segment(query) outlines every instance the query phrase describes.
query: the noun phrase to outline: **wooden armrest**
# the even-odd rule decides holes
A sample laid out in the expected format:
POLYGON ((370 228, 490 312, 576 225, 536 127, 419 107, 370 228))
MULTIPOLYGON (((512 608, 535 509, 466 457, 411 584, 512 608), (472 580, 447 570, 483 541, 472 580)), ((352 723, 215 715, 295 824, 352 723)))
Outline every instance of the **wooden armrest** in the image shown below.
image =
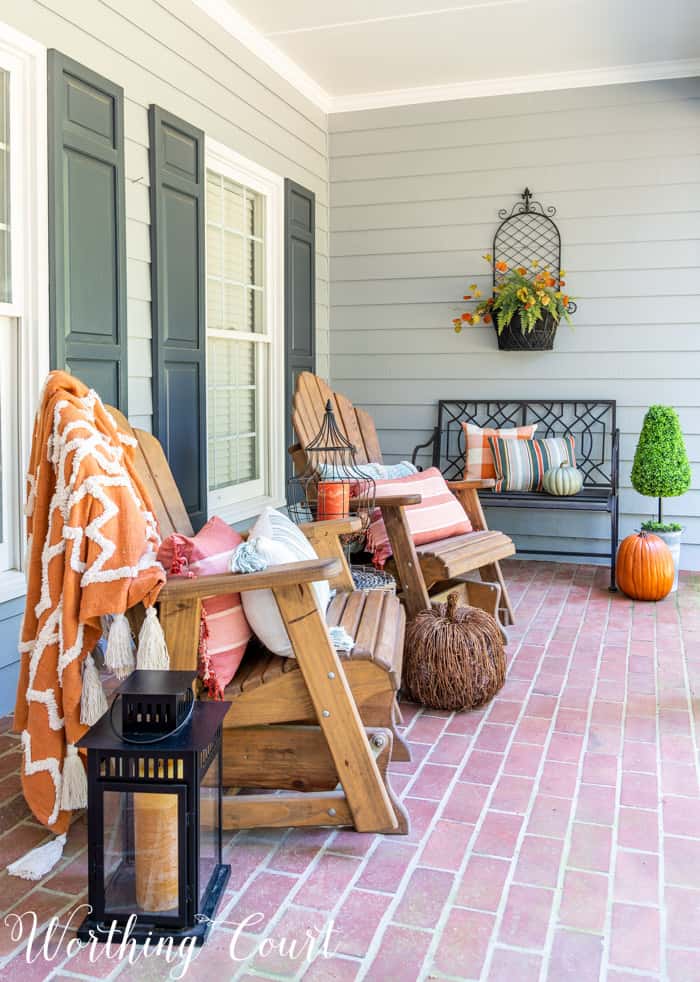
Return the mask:
POLYGON ((397 508, 421 503, 422 499, 422 494, 413 494, 378 496, 375 500, 375 506, 382 508, 397 508))
POLYGON ((495 479, 483 479, 481 480, 471 480, 449 481, 447 483, 448 488, 452 491, 456 491, 470 489, 487 489, 495 487, 495 479))
POLYGON ((333 519, 303 523, 299 526, 308 539, 328 534, 335 535, 351 534, 360 531, 362 527, 362 520, 358 517, 352 517, 348 518, 333 519))
POLYGON ((323 558, 275 566, 263 571, 251 573, 224 573, 198 577, 172 576, 168 578, 159 595, 158 600, 163 601, 186 598, 199 599, 225 594, 260 589, 272 589, 297 583, 305 583, 333 579, 340 571, 340 562, 336 559, 323 558))

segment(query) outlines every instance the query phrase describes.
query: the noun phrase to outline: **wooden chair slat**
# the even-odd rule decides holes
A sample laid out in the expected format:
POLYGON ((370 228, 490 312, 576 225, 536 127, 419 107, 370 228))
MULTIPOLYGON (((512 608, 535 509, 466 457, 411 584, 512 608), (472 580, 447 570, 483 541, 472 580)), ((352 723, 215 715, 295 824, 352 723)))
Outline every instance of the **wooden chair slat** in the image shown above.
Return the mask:
POLYGON ((395 641, 397 636, 403 640, 405 628, 405 612, 397 597, 388 593, 382 593, 383 606, 378 621, 378 627, 373 652, 374 661, 387 668, 398 685, 400 685, 403 654, 403 642, 397 649, 395 641))
POLYGON ((134 451, 134 463, 138 476, 151 500, 162 539, 176 532, 188 535, 194 534, 188 513, 174 479, 161 445, 156 437, 144 430, 132 427, 124 415, 114 407, 106 406, 121 429, 136 440, 137 445, 134 451))
POLYGON ((279 656, 271 655, 270 659, 266 665, 263 672, 263 684, 266 684, 279 677, 283 672, 283 666, 285 659, 279 656))
POLYGON ((417 546, 416 549, 419 555, 430 555, 442 558, 450 553, 457 552, 467 552, 473 549, 481 548, 484 542, 493 541, 495 536, 501 536, 500 532, 488 530, 472 532, 442 540, 432 542, 417 546))
POLYGON ((375 463, 382 463, 383 459, 380 445, 373 418, 368 412, 360 408, 356 408, 355 411, 357 420, 362 436, 368 461, 375 463))
POLYGON ((304 439, 300 439, 302 446, 306 447, 318 433, 322 425, 325 408, 325 401, 333 395, 322 381, 311 373, 305 372, 299 375, 297 381, 297 388, 301 401, 300 407, 304 417, 305 432, 304 439))
POLYGON ((351 637, 355 639, 365 603, 367 595, 359 591, 356 591, 348 595, 347 601, 341 619, 340 624, 351 637))
POLYGON ((385 595, 382 591, 367 591, 365 603, 363 607, 360 621, 355 636, 355 649, 364 653, 373 659, 385 595))
POLYGON ((259 677, 262 664, 267 661, 269 654, 266 650, 260 647, 256 642, 252 642, 249 646, 232 680, 226 688, 226 692, 230 697, 243 691, 250 679, 259 677))
POLYGON ((358 464, 367 463, 368 457, 362 433, 358 424, 355 408, 348 398, 336 392, 333 397, 336 408, 336 418, 346 437, 355 448, 355 459, 358 464))
POLYGON ((337 626, 340 622, 347 602, 348 594, 338 592, 332 599, 328 607, 326 615, 326 620, 329 627, 337 626))
POLYGON ((161 534, 164 538, 175 531, 191 537, 194 533, 190 518, 159 441, 151 434, 135 428, 134 432, 148 469, 152 486, 158 489, 159 498, 162 502, 163 512, 158 518, 161 525, 161 534))
POLYGON ((242 684, 242 691, 246 691, 259 685, 265 684, 268 671, 273 671, 273 667, 280 657, 266 651, 254 667, 242 684))

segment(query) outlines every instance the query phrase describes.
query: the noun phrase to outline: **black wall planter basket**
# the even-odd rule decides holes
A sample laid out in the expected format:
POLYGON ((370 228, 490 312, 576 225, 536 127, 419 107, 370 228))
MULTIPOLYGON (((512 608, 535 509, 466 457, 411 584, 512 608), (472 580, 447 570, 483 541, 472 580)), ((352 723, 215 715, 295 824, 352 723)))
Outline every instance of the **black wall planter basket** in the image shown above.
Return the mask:
MULTIPOLYGON (((537 261, 539 270, 548 267, 557 277, 561 266, 561 240, 558 228, 553 220, 556 210, 552 205, 546 207, 533 200, 529 188, 525 188, 520 200, 510 210, 500 209, 499 216, 502 220, 495 233, 493 243, 493 285, 495 298, 495 288, 506 274, 500 273, 496 268, 496 262, 505 262, 509 269, 521 266, 531 269, 532 262, 537 261)), ((498 346, 500 350, 512 350, 539 351, 552 350, 558 324, 550 313, 539 321, 530 333, 522 333, 520 317, 517 313, 498 336, 498 346)), ((577 305, 572 301, 568 305, 568 312, 573 314, 577 305)))
POLYGON ((552 350, 558 325, 557 321, 549 313, 545 318, 538 321, 530 333, 522 333, 520 317, 517 313, 498 336, 498 346, 499 350, 516 351, 537 351, 552 350))

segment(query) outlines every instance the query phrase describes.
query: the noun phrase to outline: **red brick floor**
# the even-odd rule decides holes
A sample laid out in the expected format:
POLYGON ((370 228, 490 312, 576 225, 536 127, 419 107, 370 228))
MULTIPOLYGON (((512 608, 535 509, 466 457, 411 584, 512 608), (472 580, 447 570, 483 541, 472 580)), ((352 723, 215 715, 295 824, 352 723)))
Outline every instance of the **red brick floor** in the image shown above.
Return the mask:
MULTIPOLYGON (((407 981, 434 978, 501 980, 507 982, 660 979, 682 982, 700 981, 700 793, 697 728, 700 706, 694 697, 700 686, 700 574, 683 574, 679 593, 659 604, 637 604, 606 591, 603 569, 514 561, 506 568, 519 623, 510 635, 508 681, 496 699, 482 711, 456 715, 403 706, 414 762, 393 767, 393 782, 412 816, 410 837, 361 835, 347 831, 253 831, 228 838, 226 854, 232 865, 231 882, 209 943, 195 957, 187 978, 268 979, 407 981), (333 920, 328 949, 305 961, 307 930, 313 935, 333 920), (265 918, 236 935, 236 921, 257 911, 265 918)), ((180 968, 156 956, 133 965, 66 951, 69 934, 50 960, 26 961, 27 943, 11 938, 12 923, 0 921, 0 979, 86 978, 161 979, 176 977, 180 968)), ((73 827, 64 861, 46 881, 32 885, 0 873, 0 906, 7 912, 36 911, 42 924, 55 912, 63 924, 86 891, 86 830, 83 817, 73 827)), ((4 865, 44 838, 41 831, 28 817, 19 791, 17 739, 0 734, 0 862, 4 865)))

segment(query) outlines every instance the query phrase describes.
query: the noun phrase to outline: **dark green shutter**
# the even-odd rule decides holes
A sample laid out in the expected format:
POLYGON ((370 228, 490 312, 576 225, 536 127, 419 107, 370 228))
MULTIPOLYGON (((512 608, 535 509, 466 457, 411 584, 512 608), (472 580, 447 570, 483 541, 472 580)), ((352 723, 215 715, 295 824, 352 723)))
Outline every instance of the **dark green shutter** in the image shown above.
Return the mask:
POLYGON ((205 367, 206 335, 204 278, 205 259, 204 199, 205 193, 204 132, 152 104, 149 110, 150 155, 151 246, 154 430, 163 447, 194 527, 198 529, 206 519, 207 504, 206 393, 205 367))
POLYGON ((127 353, 124 167, 124 100, 122 88, 54 50, 48 52, 50 329, 51 365, 66 369, 97 390, 104 401, 127 412, 127 353))
MULTIPOLYGON (((313 193, 287 178, 285 185, 285 411, 287 448, 295 442, 291 424, 291 405, 297 376, 304 371, 315 372, 316 361, 315 274, 315 197, 313 193)), ((291 472, 291 457, 287 454, 287 478, 291 472)))

